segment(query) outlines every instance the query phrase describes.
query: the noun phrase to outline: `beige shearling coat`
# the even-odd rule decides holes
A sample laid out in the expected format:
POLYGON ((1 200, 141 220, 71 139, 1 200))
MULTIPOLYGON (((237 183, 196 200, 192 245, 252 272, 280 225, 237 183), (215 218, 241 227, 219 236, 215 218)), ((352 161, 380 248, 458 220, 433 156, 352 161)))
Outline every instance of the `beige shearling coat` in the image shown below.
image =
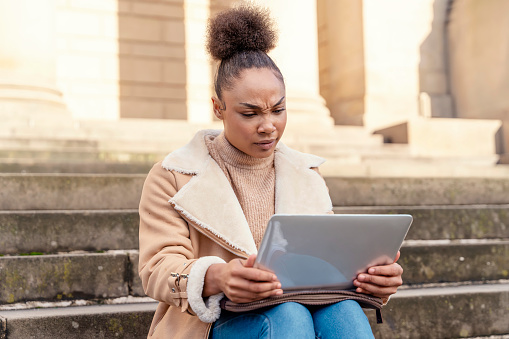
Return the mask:
MULTIPOLYGON (((153 319, 147 338, 207 338, 212 324, 220 316, 219 302, 223 293, 202 299, 203 282, 206 271, 211 264, 227 262, 235 258, 245 258, 257 251, 249 226, 233 190, 222 170, 210 156, 204 140, 205 135, 219 135, 219 130, 204 130, 197 133, 189 144, 169 154, 165 159, 154 166, 147 177, 144 185, 139 209, 140 219, 140 247, 139 272, 146 294, 160 302, 153 319)), ((298 152, 279 143, 275 152, 275 213, 310 214, 330 213, 332 206, 325 182, 316 169, 324 160, 315 156, 298 152)))

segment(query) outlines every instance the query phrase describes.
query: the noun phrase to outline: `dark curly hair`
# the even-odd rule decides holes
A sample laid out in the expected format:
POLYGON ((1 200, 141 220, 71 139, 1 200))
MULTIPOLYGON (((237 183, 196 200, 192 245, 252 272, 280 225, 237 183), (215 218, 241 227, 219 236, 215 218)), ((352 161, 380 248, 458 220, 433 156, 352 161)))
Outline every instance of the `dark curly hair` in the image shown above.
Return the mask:
POLYGON ((207 50, 214 59, 221 61, 217 71, 214 84, 216 95, 222 101, 222 90, 231 89, 234 80, 239 78, 241 72, 246 69, 253 68, 268 68, 284 83, 282 73, 267 53, 276 46, 277 35, 274 23, 269 14, 268 10, 250 5, 244 5, 226 10, 209 20, 207 31, 207 50))

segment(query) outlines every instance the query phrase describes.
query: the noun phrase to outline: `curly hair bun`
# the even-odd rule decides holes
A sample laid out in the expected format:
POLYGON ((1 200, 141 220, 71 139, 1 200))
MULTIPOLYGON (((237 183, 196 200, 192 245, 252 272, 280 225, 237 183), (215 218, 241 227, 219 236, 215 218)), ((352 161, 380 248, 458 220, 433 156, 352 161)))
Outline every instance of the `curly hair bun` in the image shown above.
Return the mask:
POLYGON ((277 35, 274 22, 271 18, 267 9, 256 7, 252 5, 243 5, 238 7, 226 10, 209 20, 207 31, 207 50, 214 59, 226 59, 239 52, 251 50, 258 50, 267 53, 276 46, 277 39, 277 35))

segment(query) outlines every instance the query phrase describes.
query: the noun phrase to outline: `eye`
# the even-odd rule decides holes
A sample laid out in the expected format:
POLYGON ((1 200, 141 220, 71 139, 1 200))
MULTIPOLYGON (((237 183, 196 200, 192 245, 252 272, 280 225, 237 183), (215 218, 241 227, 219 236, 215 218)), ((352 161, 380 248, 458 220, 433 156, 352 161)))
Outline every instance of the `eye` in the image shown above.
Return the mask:
POLYGON ((249 113, 241 113, 241 115, 247 118, 250 118, 255 116, 258 114, 251 112, 247 112, 249 113))
POLYGON ((285 108, 282 108, 274 110, 273 111, 274 114, 279 114, 283 113, 286 109, 285 108))

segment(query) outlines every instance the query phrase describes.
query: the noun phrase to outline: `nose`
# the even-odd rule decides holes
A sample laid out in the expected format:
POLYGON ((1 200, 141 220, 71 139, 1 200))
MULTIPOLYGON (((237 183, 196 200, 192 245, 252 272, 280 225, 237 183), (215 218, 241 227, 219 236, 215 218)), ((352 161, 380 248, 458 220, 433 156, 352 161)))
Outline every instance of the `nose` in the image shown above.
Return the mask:
POLYGON ((258 127, 258 133, 263 134, 269 134, 273 133, 276 129, 276 127, 270 117, 264 117, 259 126, 258 127))

